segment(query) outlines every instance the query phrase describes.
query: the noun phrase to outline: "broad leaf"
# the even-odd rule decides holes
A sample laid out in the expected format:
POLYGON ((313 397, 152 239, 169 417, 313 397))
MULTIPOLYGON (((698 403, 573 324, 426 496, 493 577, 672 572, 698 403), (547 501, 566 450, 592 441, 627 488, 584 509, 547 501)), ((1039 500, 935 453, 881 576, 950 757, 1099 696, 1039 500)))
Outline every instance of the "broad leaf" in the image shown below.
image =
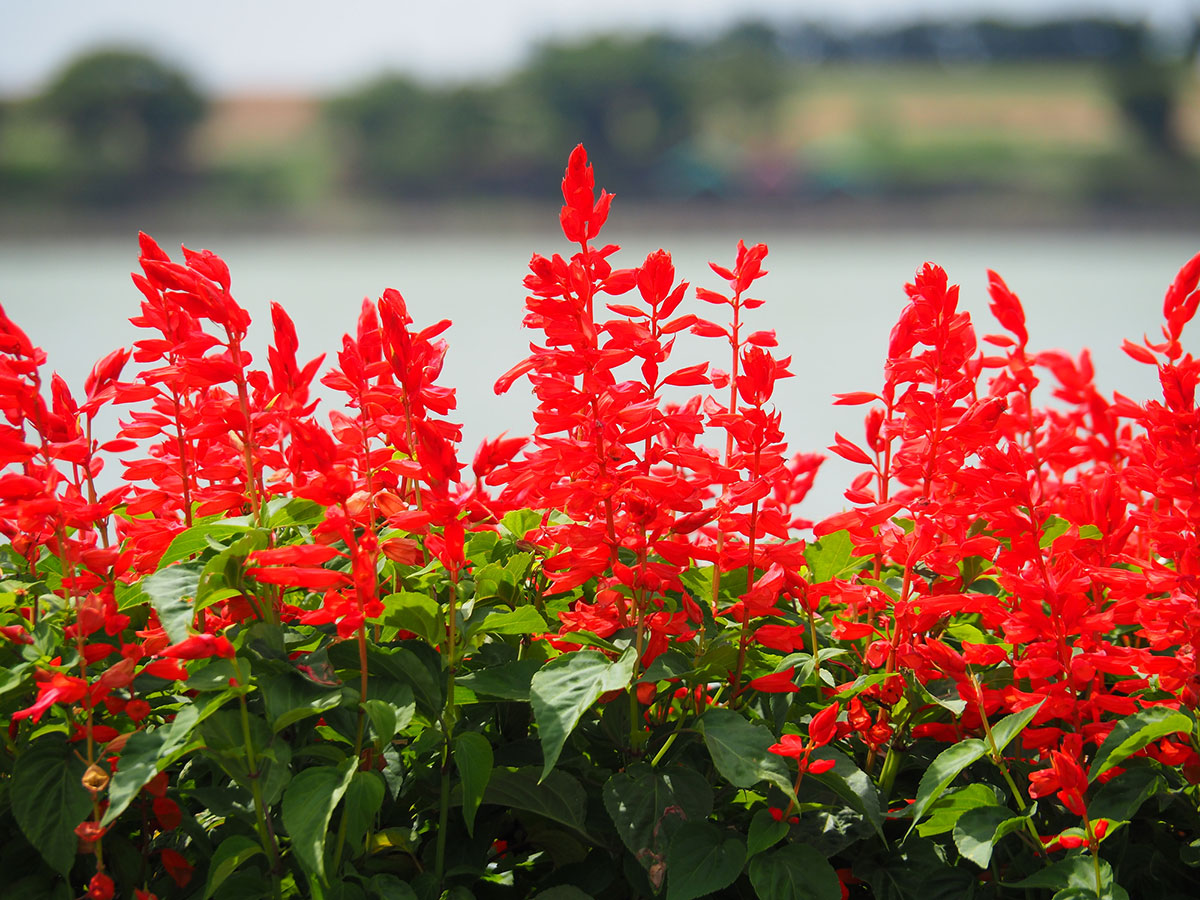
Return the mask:
POLYGON ((163 627, 172 643, 183 642, 189 635, 189 629, 194 614, 193 603, 197 595, 201 573, 204 567, 201 563, 181 563, 155 572, 138 582, 140 589, 150 601, 163 627))
POLYGON ((532 678, 542 665, 541 661, 534 659, 512 660, 503 664, 472 672, 457 679, 456 684, 466 687, 480 695, 516 701, 529 701, 532 678))
POLYGON ((780 757, 770 752, 768 748, 775 743, 773 736, 764 726, 751 723, 736 712, 726 709, 711 709, 700 718, 699 727, 714 763, 721 775, 735 787, 751 788, 765 780, 777 786, 787 794, 792 796, 792 781, 786 765, 780 757))
POLYGON ((262 847, 255 841, 245 835, 233 835, 223 840, 212 855, 202 900, 209 900, 217 890, 242 863, 263 851, 262 847))
POLYGON ((66 875, 75 859, 78 840, 73 830, 86 818, 92 807, 90 796, 81 782, 86 766, 73 752, 75 748, 58 735, 47 735, 35 741, 23 750, 17 758, 12 771, 10 794, 12 811, 23 834, 54 870, 66 875))
POLYGON ((1132 766, 1100 787, 1088 804, 1089 816, 1094 819, 1105 818, 1116 821, 1130 821, 1145 801, 1166 787, 1166 781, 1155 763, 1144 766, 1132 766))
POLYGON ((987 753, 987 746, 983 741, 972 739, 957 743, 941 753, 927 769, 919 784, 916 799, 911 809, 913 823, 909 830, 909 835, 929 808, 942 794, 951 782, 965 769, 987 753))
POLYGON ((810 773, 805 776, 822 784, 833 791, 866 818, 882 841, 885 816, 883 800, 873 780, 857 767, 849 757, 834 748, 827 746, 818 749, 812 753, 810 760, 834 759, 835 765, 833 769, 819 775, 810 773))
POLYGON ((966 811, 980 807, 993 807, 999 805, 995 792, 990 786, 982 784, 971 784, 957 790, 953 790, 943 794, 928 810, 928 818, 917 826, 917 832, 923 837, 946 833, 952 830, 958 820, 966 811))
POLYGON ((748 832, 747 845, 747 859, 775 846, 788 832, 788 825, 782 821, 776 821, 767 809, 760 808, 755 814, 751 821, 748 832))
POLYGON ((144 785, 160 771, 200 745, 193 729, 218 711, 223 704, 234 696, 232 691, 227 690, 208 699, 201 705, 197 702, 182 708, 173 721, 150 731, 138 731, 129 738, 121 752, 119 765, 110 783, 108 792, 109 806, 102 821, 106 826, 114 821, 128 806, 144 785))
POLYGON ((379 773, 374 771, 355 771, 343 799, 343 815, 346 820, 346 835, 352 846, 360 847, 376 816, 382 807, 385 794, 385 785, 379 773))
POLYGON ((667 900, 690 900, 719 891, 731 884, 741 872, 746 856, 745 846, 740 836, 722 829, 713 824, 701 821, 684 823, 676 832, 671 840, 667 856, 667 900))
POLYGON ((983 806, 963 812, 954 826, 953 837, 956 846, 962 856, 982 868, 988 868, 995 844, 1006 835, 1025 826, 1025 817, 1017 815, 1007 808, 998 806, 983 806))
POLYGON ((589 649, 561 655, 541 668, 531 679, 530 699, 544 754, 543 779, 554 768, 566 740, 584 713, 592 706, 602 693, 623 688, 629 684, 636 655, 631 649, 615 662, 611 662, 601 653, 589 649))
POLYGON ((602 793, 605 807, 621 838, 634 857, 647 869, 663 858, 672 834, 683 823, 705 821, 712 812, 714 796, 706 778, 692 769, 680 768, 657 769, 644 765, 638 765, 614 775, 606 782, 602 793))
POLYGON ((343 698, 341 691, 320 686, 296 674, 283 673, 259 681, 266 712, 273 731, 278 732, 292 724, 305 718, 321 715, 339 706, 343 698))
POLYGON ((209 549, 211 545, 210 541, 220 541, 243 533, 248 530, 248 524, 233 524, 221 521, 210 521, 195 524, 177 535, 172 540, 165 552, 158 562, 157 569, 162 570, 174 563, 209 549))
POLYGON ((547 630, 547 624, 538 612, 531 606, 522 606, 510 611, 495 612, 490 613, 479 625, 474 631, 493 634, 541 634, 547 630))
POLYGON ((349 786, 358 762, 356 758, 349 758, 336 767, 322 766, 305 769, 292 778, 284 794, 282 804, 282 820, 292 840, 292 849, 309 881, 321 884, 325 883, 324 845, 333 811, 349 786))
POLYGON ((492 773, 494 758, 492 747, 487 738, 477 732, 464 732, 457 736, 454 743, 454 760, 459 773, 462 789, 463 814, 469 835, 473 836, 474 822, 478 808, 482 801, 492 773))
POLYGON ((1114 883, 1111 866, 1103 858, 1098 861, 1100 891, 1097 893, 1097 861, 1089 854, 1082 854, 1050 865, 1019 881, 1006 883, 1008 887, 1021 888, 1042 888, 1060 891, 1072 891, 1075 897, 1084 897, 1081 891, 1089 892, 1098 900, 1128 900, 1128 894, 1122 887, 1114 883))
POLYGON ((803 844, 792 844, 754 857, 749 864, 749 877, 756 894, 762 900, 840 900, 842 895, 839 878, 827 859, 813 848, 803 844))
POLYGON ((1088 773, 1089 783, 1133 754, 1155 741, 1174 733, 1191 734, 1192 720, 1182 713, 1165 706, 1153 706, 1141 710, 1137 713, 1119 720, 1099 749, 1088 773))
POLYGON ((814 583, 824 582, 843 576, 856 569, 864 559, 853 557, 853 544, 847 530, 841 530, 824 536, 817 542, 809 545, 805 550, 805 559, 811 574, 810 580, 814 583))
POLYGON ((514 770, 494 768, 484 794, 483 802, 513 809, 532 812, 566 826, 584 836, 588 834, 586 829, 587 799, 584 790, 576 780, 561 771, 555 771, 540 779, 536 766, 514 770))

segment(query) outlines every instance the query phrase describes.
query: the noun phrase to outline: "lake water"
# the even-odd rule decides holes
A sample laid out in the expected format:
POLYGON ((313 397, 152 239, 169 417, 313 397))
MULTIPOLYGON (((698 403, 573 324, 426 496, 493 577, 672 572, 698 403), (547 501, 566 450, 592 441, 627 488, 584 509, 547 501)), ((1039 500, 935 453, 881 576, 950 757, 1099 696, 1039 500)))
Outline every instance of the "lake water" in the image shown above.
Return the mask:
MULTIPOLYGON (((821 449, 832 442, 834 430, 859 438, 862 408, 835 408, 829 403, 832 392, 878 389, 888 333, 905 302, 902 286, 925 260, 937 261, 962 288, 962 306, 971 311, 980 335, 999 330, 987 312, 986 268, 995 268, 1025 303, 1032 349, 1092 350, 1101 389, 1144 399, 1157 394, 1153 369, 1133 363, 1120 350, 1121 338, 1158 334, 1163 294, 1179 266, 1200 249, 1200 235, 1108 232, 1083 234, 970 232, 818 233, 775 228, 747 234, 711 230, 658 234, 612 229, 605 237, 623 245, 613 264, 632 267, 660 245, 673 252, 679 276, 699 286, 722 288, 706 261, 731 265, 738 237, 769 243, 768 274, 755 291, 767 304, 752 313, 752 327, 777 329, 781 354, 792 353, 795 378, 780 383, 776 393, 793 450, 821 449)), ((177 256, 179 240, 220 253, 232 267, 234 295, 257 321, 249 345, 263 365, 270 336, 267 302, 280 301, 296 322, 303 358, 336 352, 342 333, 353 330, 360 302, 392 286, 403 292, 418 326, 446 317, 454 321, 443 382, 457 388, 465 445, 461 454, 468 462, 479 439, 502 432, 525 433, 531 428, 531 401, 523 381, 499 399, 491 392, 495 378, 526 354, 530 337, 522 332, 524 274, 531 253, 570 252, 550 226, 544 231, 317 236, 156 234, 163 246, 177 256)), ((0 305, 48 353, 49 365, 79 389, 94 360, 140 335, 125 319, 137 313, 139 297, 127 274, 136 267, 136 234, 124 239, 6 239, 0 243, 0 305)), ((840 493, 856 469, 835 458, 828 462, 805 511, 818 518, 842 507, 840 493)), ((714 341, 682 335, 677 357, 682 363, 708 359, 727 369, 726 350, 714 341)), ((682 308, 709 315, 716 309, 689 299, 682 308)))

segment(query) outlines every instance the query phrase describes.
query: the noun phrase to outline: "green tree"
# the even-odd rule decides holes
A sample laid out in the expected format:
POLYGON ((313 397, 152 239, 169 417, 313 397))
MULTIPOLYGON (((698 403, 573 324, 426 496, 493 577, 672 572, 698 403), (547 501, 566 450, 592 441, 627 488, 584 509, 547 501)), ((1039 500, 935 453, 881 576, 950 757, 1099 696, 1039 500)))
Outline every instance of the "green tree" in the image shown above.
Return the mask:
POLYGON ((183 72, 142 53, 119 48, 94 51, 71 62, 53 81, 40 100, 44 111, 63 126, 69 139, 71 156, 85 193, 90 187, 103 193, 107 188, 159 184, 183 171, 187 139, 206 112, 206 101, 183 72))
POLYGON ((607 37, 572 46, 545 46, 537 53, 519 80, 531 97, 545 108, 552 141, 559 152, 583 141, 593 159, 602 164, 610 187, 651 188, 655 171, 666 151, 694 134, 697 118, 686 70, 690 45, 664 36, 651 36, 630 41, 607 37))

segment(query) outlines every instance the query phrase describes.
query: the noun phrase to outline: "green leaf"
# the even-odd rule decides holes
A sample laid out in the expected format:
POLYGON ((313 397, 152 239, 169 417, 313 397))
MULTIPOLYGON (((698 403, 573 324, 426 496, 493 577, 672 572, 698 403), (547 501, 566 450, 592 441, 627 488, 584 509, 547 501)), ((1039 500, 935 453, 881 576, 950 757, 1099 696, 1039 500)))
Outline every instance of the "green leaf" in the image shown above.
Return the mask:
POLYGON ((1106 818, 1115 821, 1130 821, 1145 801, 1165 788, 1167 783, 1156 764, 1129 768, 1100 787, 1088 804, 1089 816, 1094 819, 1106 818))
POLYGON ((853 543, 847 530, 841 530, 824 536, 816 543, 808 545, 805 550, 805 559, 811 574, 811 582, 816 583, 828 581, 842 576, 857 569, 864 558, 853 557, 853 543))
POLYGON ((719 891, 733 883, 741 872, 746 856, 745 846, 740 836, 721 829, 709 822, 687 822, 680 827, 671 840, 667 858, 667 900, 690 900, 719 891))
POLYGON ((983 741, 971 739, 956 744, 939 754, 923 775, 919 784, 916 799, 911 809, 913 823, 908 832, 910 834, 932 804, 940 797, 951 781, 967 767, 987 754, 987 747, 983 741))
POLYGON ((639 683, 654 683, 660 681, 680 678, 691 674, 693 668, 691 657, 677 650, 670 649, 656 657, 639 679, 639 683))
POLYGON ((1093 898, 1100 900, 1128 900, 1128 892, 1114 883, 1111 867, 1103 858, 1098 861, 1100 876, 1100 892, 1097 896, 1096 862, 1090 854, 1082 854, 1050 865, 1017 882, 1008 882, 1006 886, 1018 888, 1042 888, 1069 892, 1064 896, 1079 898, 1088 896, 1083 891, 1091 893, 1093 898))
POLYGON ((267 504, 269 518, 267 524, 270 529, 276 529, 317 524, 325 518, 325 506, 315 501, 299 497, 294 498, 275 498, 267 504))
POLYGON ((391 704, 385 701, 377 699, 369 699, 360 704, 367 716, 375 733, 374 747, 377 751, 381 751, 390 744, 397 731, 397 715, 396 708, 391 704))
POLYGON ((750 861, 749 878, 759 900, 841 900, 840 882, 836 873, 825 857, 812 847, 802 844, 792 844, 770 852, 756 856, 750 861))
POLYGON ((263 852, 262 847, 255 841, 243 835, 233 835, 223 840, 212 856, 202 900, 209 900, 226 879, 245 861, 263 852))
POLYGON ((1067 531, 1072 526, 1070 522, 1053 515, 1050 515, 1042 527, 1042 533, 1039 539, 1039 547, 1043 549, 1050 547, 1056 539, 1067 531))
POLYGON ((361 847, 366 834, 382 806, 385 794, 385 785, 379 773, 374 771, 355 771, 343 799, 343 815, 346 820, 346 830, 347 838, 353 847, 361 847))
POLYGON ((248 525, 217 521, 209 521, 195 524, 176 535, 157 564, 157 569, 162 570, 176 562, 204 551, 211 547, 210 541, 219 542, 230 537, 242 534, 248 530, 248 525))
POLYGON ((751 821, 748 832, 747 845, 747 859, 751 858, 775 845, 788 833, 788 825, 782 821, 776 821, 767 809, 760 808, 755 814, 751 821))
POLYGON ((883 800, 873 780, 860 769, 848 756, 831 747, 827 746, 818 749, 811 754, 810 760, 834 759, 835 765, 833 769, 819 775, 810 773, 805 777, 817 781, 835 792, 868 820, 880 838, 884 840, 883 829, 885 815, 883 800))
POLYGON ((402 629, 417 634, 428 643, 437 645, 445 638, 444 618, 440 607, 428 594, 406 591, 387 595, 382 600, 385 610, 382 622, 386 625, 402 629))
POLYGON ((713 792, 706 778, 691 769, 681 767, 660 769, 640 764, 615 774, 605 783, 602 793, 604 805, 621 839, 641 865, 647 869, 664 857, 672 835, 683 823, 705 821, 713 810, 713 792))
POLYGON ((259 682, 264 702, 265 710, 273 731, 278 732, 292 724, 305 718, 322 715, 340 705, 343 698, 341 691, 322 687, 305 678, 289 673, 282 673, 259 682))
POLYGON ((699 719, 699 727, 714 763, 723 777, 736 787, 750 788, 765 780, 779 787, 792 797, 792 782, 786 765, 780 757, 769 752, 769 747, 775 743, 772 735, 764 726, 751 723, 736 712, 726 709, 710 709, 699 719))
POLYGON ((1097 752, 1088 773, 1089 783, 1099 776, 1154 741, 1177 732, 1190 736, 1192 728, 1192 720, 1182 713, 1165 706, 1152 706, 1119 720, 1097 752))
POLYGON ((520 540, 524 539, 529 531, 539 526, 542 520, 542 514, 531 510, 517 510, 507 513, 501 520, 502 530, 515 539, 520 540))
POLYGON ((466 687, 477 694, 509 700, 529 702, 531 682, 534 675, 543 665, 541 661, 534 659, 522 659, 508 662, 469 673, 457 679, 456 684, 466 687))
POLYGON ((573 885, 561 884, 537 893, 531 900, 593 900, 593 896, 573 885))
POLYGON ((929 807, 927 819, 917 826, 917 831, 923 838, 951 831, 959 819, 966 811, 981 807, 996 807, 998 803, 995 792, 990 786, 982 784, 972 784, 944 794, 929 807))
POLYGON ((357 758, 348 758, 336 767, 322 766, 305 769, 292 778, 285 791, 282 802, 282 820, 292 840, 292 849, 310 883, 324 884, 325 880, 324 845, 333 811, 348 788, 358 763, 357 758))
POLYGON ((160 771, 200 745, 195 732, 196 726, 217 712, 223 704, 234 696, 232 691, 227 690, 205 699, 203 704, 197 702, 181 708, 174 720, 151 731, 138 731, 131 736, 121 751, 119 765, 110 782, 108 792, 109 806, 101 823, 108 826, 125 810, 144 785, 160 771))
POLYGON ((587 805, 586 795, 581 785, 564 772, 554 771, 539 781, 539 771, 535 766, 515 770, 494 768, 484 794, 483 802, 535 813, 572 829, 584 837, 588 835, 585 824, 587 805))
POLYGON ((1024 827, 1025 817, 1017 815, 1007 808, 998 806, 982 806, 964 812, 958 819, 953 830, 953 838, 956 846, 962 856, 982 868, 987 868, 990 862, 994 846, 1003 837, 1013 831, 1024 827))
POLYGON ((383 873, 373 876, 369 884, 372 895, 379 900, 418 900, 417 895, 409 884, 403 881, 394 875, 383 873))
POLYGON ((563 654, 543 666, 531 679, 530 699, 544 754, 543 778, 554 768, 566 740, 582 716, 604 692, 625 687, 629 684, 636 655, 631 649, 615 662, 611 662, 600 652, 585 650, 563 654))
POLYGON ((10 794, 12 811, 21 831, 50 867, 66 876, 75 860, 78 840, 73 830, 87 817, 92 807, 90 795, 80 782, 87 766, 73 753, 74 748, 59 734, 51 734, 35 740, 20 753, 13 767, 10 794))
POLYGON ((486 617, 474 631, 481 633, 498 634, 541 634, 547 630, 547 623, 532 606, 521 606, 511 611, 493 612, 486 617))
POLYGON ((140 589, 150 601, 157 614, 162 625, 173 644, 187 639, 194 612, 192 603, 197 595, 201 573, 204 567, 202 563, 182 563, 155 572, 138 582, 140 589))
POLYGON ((990 728, 997 750, 1002 752, 1007 746, 1033 719, 1045 701, 1043 700, 1034 705, 1012 714, 1001 720, 990 728))
POLYGON ((1091 539, 1098 540, 1103 538, 1103 534, 1100 528, 1095 525, 1084 525, 1079 528, 1079 535, 1081 539, 1091 539))
POLYGON ((483 735, 476 732, 465 732, 458 735, 454 744, 454 760, 462 782, 463 814, 469 835, 473 836, 474 822, 478 808, 482 801, 493 770, 494 756, 490 742, 483 735))

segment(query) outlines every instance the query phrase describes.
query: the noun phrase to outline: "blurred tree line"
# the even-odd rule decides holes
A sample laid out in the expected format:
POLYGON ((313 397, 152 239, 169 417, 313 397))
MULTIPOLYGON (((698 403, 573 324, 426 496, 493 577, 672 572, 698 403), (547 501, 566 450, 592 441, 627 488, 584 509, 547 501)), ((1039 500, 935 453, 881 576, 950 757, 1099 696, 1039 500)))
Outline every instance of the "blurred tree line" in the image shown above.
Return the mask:
MULTIPOLYGON (((449 86, 431 85, 403 75, 386 75, 324 103, 322 122, 328 134, 335 189, 369 197, 423 199, 455 196, 544 194, 555 182, 568 149, 581 140, 603 167, 606 186, 648 197, 714 192, 733 197, 749 189, 728 177, 730 146, 767 146, 786 121, 785 101, 824 64, 1066 63, 1092 66, 1104 71, 1111 100, 1153 154, 1178 161, 1183 153, 1176 125, 1180 91, 1194 72, 1200 29, 1165 37, 1144 24, 1084 17, 1024 24, 985 20, 961 23, 927 22, 870 30, 842 31, 819 25, 742 24, 711 39, 688 40, 664 34, 633 37, 600 37, 572 45, 550 44, 539 47, 520 70, 497 82, 449 86)), ((146 54, 106 49, 73 61, 35 98, 0 105, 0 198, 72 205, 161 202, 174 196, 200 196, 227 175, 197 161, 193 140, 210 104, 183 72, 146 54)), ((252 198, 256 190, 243 178, 235 188, 252 198)))

